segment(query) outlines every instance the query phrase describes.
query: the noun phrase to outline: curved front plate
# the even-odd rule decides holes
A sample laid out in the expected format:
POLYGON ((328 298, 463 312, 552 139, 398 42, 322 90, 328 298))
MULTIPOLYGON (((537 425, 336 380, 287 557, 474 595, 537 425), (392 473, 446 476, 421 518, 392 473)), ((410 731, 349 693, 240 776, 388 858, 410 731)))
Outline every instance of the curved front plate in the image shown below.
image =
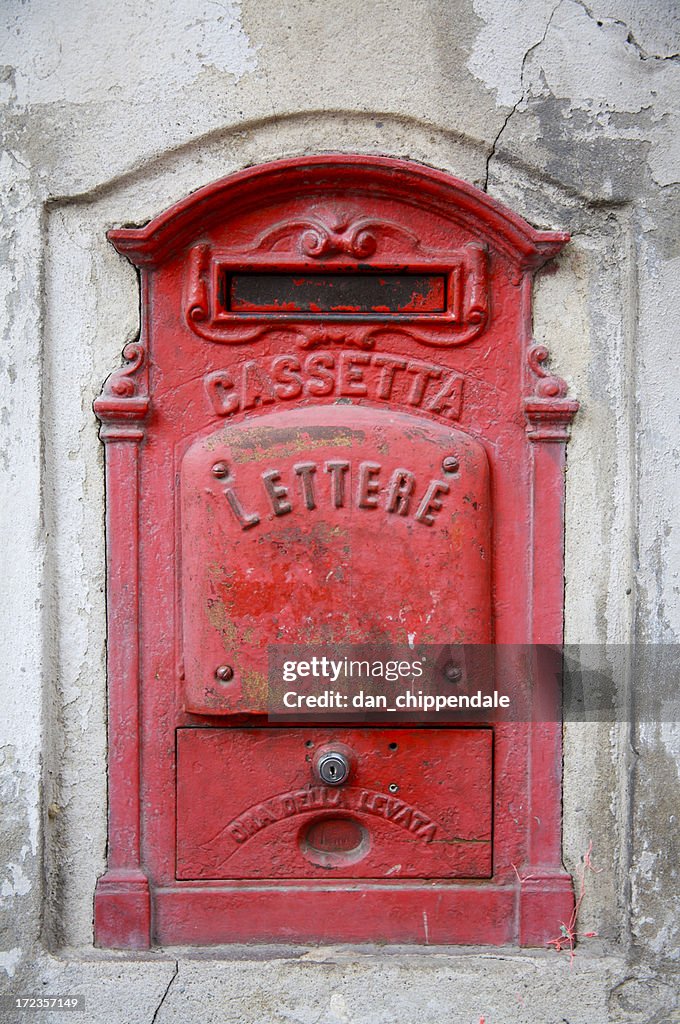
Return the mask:
POLYGON ((225 427, 193 444, 183 458, 181 472, 181 582, 185 709, 211 715, 267 710, 267 645, 274 643, 485 643, 491 640, 490 551, 491 512, 487 455, 481 444, 461 431, 409 415, 344 404, 273 413, 225 427))

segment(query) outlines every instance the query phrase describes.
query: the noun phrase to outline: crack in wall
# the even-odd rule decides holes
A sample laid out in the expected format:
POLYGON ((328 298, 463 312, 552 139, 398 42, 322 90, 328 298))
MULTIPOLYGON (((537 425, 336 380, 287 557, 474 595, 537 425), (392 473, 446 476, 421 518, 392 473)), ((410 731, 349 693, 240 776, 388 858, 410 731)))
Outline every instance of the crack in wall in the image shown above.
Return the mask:
MULTIPOLYGON (((526 80, 530 57, 545 43, 556 16, 566 3, 573 11, 583 12, 589 24, 597 27, 605 46, 608 38, 610 47, 613 42, 624 52, 632 50, 640 62, 651 62, 659 65, 663 62, 677 63, 680 59, 680 53, 664 54, 651 53, 638 42, 631 27, 621 19, 597 16, 584 0, 558 0, 547 20, 541 38, 527 49, 522 59, 520 71, 520 95, 504 119, 488 151, 485 168, 484 189, 487 193, 492 162, 497 155, 501 140, 515 114, 527 107, 530 91, 526 80), (612 31, 615 27, 626 32, 625 38, 617 31, 615 41, 612 31)), ((570 102, 575 109, 582 110, 589 116, 593 115, 582 95, 573 93, 574 82, 561 83, 561 93, 546 86, 548 93, 554 93, 554 99, 570 102)), ((672 172, 663 166, 660 171, 656 171, 650 156, 649 164, 655 183, 663 188, 680 182, 663 180, 663 176, 672 177, 672 172)), ((614 118, 618 113, 623 117, 626 111, 637 108, 623 105, 620 109, 605 105, 605 111, 614 118)), ((663 137, 656 138, 651 143, 657 153, 663 146, 663 137)), ((622 143, 626 140, 625 124, 617 140, 622 143)), ((650 98, 650 103, 637 109, 646 111, 653 105, 650 98)), ((630 104, 631 100, 629 94, 625 100, 630 104)), ((567 30, 562 26, 562 35, 567 30)), ((652 90, 652 98, 656 95, 652 90)))
POLYGON ((491 162, 495 155, 500 138, 505 131, 509 122, 526 98, 526 91, 524 83, 525 72, 528 59, 545 41, 553 20, 564 0, 560 0, 553 9, 547 21, 543 34, 539 40, 527 49, 522 60, 520 72, 520 95, 508 114, 493 141, 487 158, 485 168, 484 191, 488 192, 488 185, 491 162))
POLYGON ((629 25, 622 20, 616 18, 604 17, 600 18, 591 10, 583 0, 574 0, 575 3, 583 9, 590 19, 596 23, 598 27, 619 26, 625 29, 627 33, 626 42, 632 46, 636 51, 641 60, 645 61, 649 60, 658 61, 680 61, 680 53, 664 55, 651 53, 645 50, 635 37, 629 25))
POLYGON ((178 975, 179 969, 179 962, 177 959, 175 962, 174 972, 171 977, 152 1018, 151 1024, 157 1024, 158 1016, 174 982, 178 975))

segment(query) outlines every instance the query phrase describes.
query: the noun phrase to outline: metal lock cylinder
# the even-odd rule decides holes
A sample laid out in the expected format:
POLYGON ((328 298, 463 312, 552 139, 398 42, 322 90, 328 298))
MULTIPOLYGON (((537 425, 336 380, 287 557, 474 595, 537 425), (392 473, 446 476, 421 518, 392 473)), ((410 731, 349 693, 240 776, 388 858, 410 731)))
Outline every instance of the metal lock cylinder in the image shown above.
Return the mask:
POLYGON ((314 766, 316 773, 322 782, 326 785, 340 785, 347 780, 351 765, 348 757, 340 751, 335 751, 329 750, 324 752, 318 758, 314 766))

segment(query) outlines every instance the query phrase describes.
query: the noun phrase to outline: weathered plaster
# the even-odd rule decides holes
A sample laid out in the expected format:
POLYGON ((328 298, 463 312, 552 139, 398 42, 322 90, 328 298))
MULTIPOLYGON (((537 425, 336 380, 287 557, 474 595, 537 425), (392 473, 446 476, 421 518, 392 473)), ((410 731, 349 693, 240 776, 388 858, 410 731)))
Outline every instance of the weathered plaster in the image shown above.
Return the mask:
POLYGON ((102 0, 91 0, 88 4, 55 6, 45 0, 37 0, 20 11, 8 11, 4 59, 14 65, 15 103, 22 108, 37 105, 99 102, 106 95, 120 103, 146 104, 164 90, 178 90, 192 86, 203 71, 214 70, 238 80, 256 67, 256 54, 240 24, 240 0, 224 0, 220 4, 179 0, 164 9, 161 20, 159 5, 122 3, 114 7, 102 0))
POLYGON ((0 462, 3 484, 0 490, 0 530, 2 534, 3 568, 0 577, 0 603, 6 620, 0 635, 0 675, 2 695, 0 722, 0 844, 3 866, 0 870, 0 951, 4 951, 0 966, 11 975, 29 944, 37 938, 42 907, 40 888, 41 704, 44 635, 42 569, 44 550, 40 473, 42 452, 40 359, 38 341, 42 317, 41 280, 32 257, 40 248, 41 209, 32 190, 31 174, 20 154, 7 150, 0 157, 0 315, 3 333, 0 360, 0 417, 2 424, 0 462))
POLYGON ((523 71, 527 56, 544 38, 555 9, 555 0, 542 0, 535 4, 528 4, 518 0, 513 0, 499 5, 492 0, 474 0, 473 7, 484 23, 476 38, 474 47, 467 63, 468 68, 495 93, 497 105, 513 109, 523 97, 525 88, 523 71))
MULTIPOLYGON (((601 21, 579 0, 559 0, 548 14, 541 6, 542 32, 510 66, 493 59, 505 30, 509 5, 489 5, 487 30, 480 34, 471 67, 498 95, 499 101, 512 108, 494 142, 493 154, 525 146, 527 130, 537 162, 542 162, 556 179, 578 190, 596 191, 614 200, 640 193, 645 164, 655 183, 664 186, 677 181, 680 170, 677 123, 680 100, 680 78, 676 58, 651 58, 631 37, 630 29, 623 21, 609 17, 601 21)), ((672 9, 667 20, 676 19, 672 9)))

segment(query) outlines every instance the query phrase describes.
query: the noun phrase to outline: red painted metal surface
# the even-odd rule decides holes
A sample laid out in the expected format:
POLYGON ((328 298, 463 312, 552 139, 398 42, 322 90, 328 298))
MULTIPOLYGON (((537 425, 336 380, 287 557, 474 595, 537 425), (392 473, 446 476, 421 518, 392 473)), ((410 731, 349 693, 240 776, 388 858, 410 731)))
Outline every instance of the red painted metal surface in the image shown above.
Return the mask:
POLYGON ((410 635, 425 643, 488 643, 491 639, 490 563, 490 505, 487 455, 482 445, 461 431, 405 414, 344 405, 270 413, 223 428, 194 443, 183 457, 180 477, 182 530, 180 603, 183 617, 184 688, 186 709, 197 713, 267 710, 267 644, 274 642, 320 644, 331 642, 374 643, 389 640, 407 645, 410 635), (216 668, 226 660, 235 674, 225 683, 216 677, 216 668), (445 472, 444 462, 454 456, 456 472, 445 472))
MULTIPOLYGON (((142 269, 142 332, 95 404, 107 450, 109 757, 109 866, 94 895, 96 942, 112 946, 266 940, 467 942, 543 944, 570 916, 574 894, 560 857, 560 723, 483 723, 477 728, 396 728, 372 719, 371 727, 268 725, 264 714, 265 646, 277 642, 371 641, 521 644, 562 642, 563 449, 577 404, 545 366, 547 351, 531 339, 531 282, 534 271, 560 250, 568 235, 536 230, 474 188, 435 170, 387 158, 324 156, 255 167, 198 191, 143 228, 110 231, 112 243, 142 269), (351 775, 343 786, 324 785, 310 770, 309 752, 335 741, 350 753, 351 775)), ((506 654, 505 679, 525 670, 506 654)))
POLYGON ((182 729, 178 731, 177 877, 182 879, 303 878, 473 878, 491 875, 491 833, 492 731, 488 729, 429 729, 425 743, 422 730, 344 729, 182 729), (357 758, 346 785, 322 786, 311 767, 313 746, 348 746, 357 758), (217 822, 214 808, 221 808, 217 822))

